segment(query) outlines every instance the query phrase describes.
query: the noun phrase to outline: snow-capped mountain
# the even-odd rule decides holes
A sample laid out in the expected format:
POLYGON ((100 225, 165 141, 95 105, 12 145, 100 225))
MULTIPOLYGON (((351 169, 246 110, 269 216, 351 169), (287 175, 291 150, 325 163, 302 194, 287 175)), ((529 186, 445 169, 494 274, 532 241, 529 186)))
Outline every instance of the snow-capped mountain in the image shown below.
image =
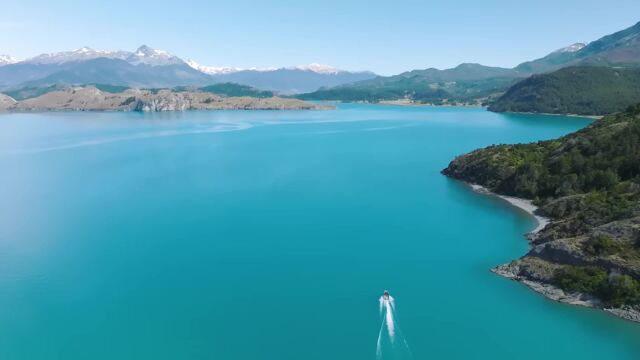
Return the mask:
POLYGON ((131 54, 125 51, 115 51, 97 50, 87 47, 82 47, 82 48, 70 51, 66 51, 54 53, 45 53, 23 61, 23 63, 32 64, 60 64, 68 62, 81 61, 85 61, 98 58, 125 59, 131 54))
POLYGON ((199 71, 209 75, 226 74, 242 71, 243 69, 235 67, 231 67, 225 66, 221 67, 209 66, 201 65, 193 60, 187 60, 186 63, 188 65, 192 68, 199 71))
POLYGON ((565 66, 565 64, 575 61, 576 57, 587 45, 583 43, 575 43, 552 52, 544 57, 530 61, 525 62, 520 64, 514 68, 517 71, 522 74, 529 74, 540 73, 557 70, 558 69, 565 66))
POLYGON ((0 54, 0 66, 17 63, 18 61, 17 59, 9 55, 0 54))
POLYGON ((313 91, 321 87, 329 87, 374 78, 376 74, 369 72, 351 72, 337 69, 331 66, 315 63, 287 67, 243 68, 224 66, 208 66, 202 65, 192 60, 189 60, 185 63, 194 69, 209 75, 217 82, 231 82, 286 94, 290 94, 313 91))
POLYGON ((300 65, 295 66, 292 68, 299 70, 306 71, 310 71, 321 74, 336 74, 343 71, 330 66, 322 64, 314 63, 310 63, 312 64, 300 65))
POLYGON ((58 84, 101 84, 142 87, 198 86, 219 83, 230 82, 285 94, 313 91, 321 87, 329 87, 372 78, 377 76, 370 72, 352 72, 340 70, 330 66, 314 63, 289 67, 243 68, 227 66, 204 66, 192 60, 185 61, 169 52, 143 45, 134 51, 119 51, 97 50, 87 47, 74 50, 39 55, 23 61, 17 62, 10 57, 0 58, 0 65, 4 64, 0 73, 0 88, 36 87, 58 84))
POLYGON ((286 67, 288 68, 250 69, 222 74, 210 75, 218 82, 231 82, 249 86, 264 90, 268 90, 285 94, 293 94, 314 91, 322 87, 331 87, 363 80, 371 79, 377 76, 373 73, 369 72, 329 71, 325 68, 321 69, 312 69, 305 67, 286 67))
MULTIPOLYGON (((143 64, 153 66, 157 66, 185 64, 194 69, 208 75, 223 75, 246 71, 255 72, 270 72, 286 70, 302 71, 328 75, 336 75, 340 73, 350 73, 327 65, 315 63, 300 65, 289 67, 243 68, 228 66, 210 66, 202 65, 193 60, 189 60, 185 61, 178 57, 164 50, 154 49, 146 45, 142 45, 133 52, 121 51, 96 50, 89 47, 84 47, 75 50, 52 53, 42 54, 26 60, 22 63, 31 64, 62 64, 70 62, 79 62, 102 58, 123 60, 133 65, 143 64)), ((0 64, 6 64, 18 62, 8 56, 6 60, 0 56, 0 64)))
POLYGON ((141 45, 135 52, 120 51, 95 50, 88 47, 84 47, 74 50, 54 53, 42 54, 24 61, 24 63, 33 64, 61 64, 69 62, 74 62, 85 61, 100 58, 117 59, 126 61, 134 65, 143 64, 155 66, 165 65, 180 64, 184 63, 181 59, 173 55, 166 51, 153 49, 145 45, 141 45))
POLYGON ((244 71, 269 72, 280 70, 291 70, 308 71, 320 74, 337 74, 341 72, 346 72, 327 65, 315 63, 299 65, 288 67, 270 67, 258 68, 260 67, 243 68, 227 66, 210 66, 202 65, 192 60, 187 60, 186 63, 193 68, 199 71, 212 75, 227 74, 244 71))
POLYGON ((247 69, 241 70, 244 71, 265 72, 270 72, 282 69, 286 69, 285 68, 271 67, 252 67, 247 69))
POLYGON ((141 45, 135 52, 129 56, 126 60, 134 65, 143 64, 154 66, 172 65, 185 63, 182 59, 168 52, 163 50, 159 50, 151 48, 145 45, 141 45))
POLYGON ((574 53, 579 51, 585 47, 588 46, 584 43, 576 43, 569 46, 554 51, 554 53, 574 53))

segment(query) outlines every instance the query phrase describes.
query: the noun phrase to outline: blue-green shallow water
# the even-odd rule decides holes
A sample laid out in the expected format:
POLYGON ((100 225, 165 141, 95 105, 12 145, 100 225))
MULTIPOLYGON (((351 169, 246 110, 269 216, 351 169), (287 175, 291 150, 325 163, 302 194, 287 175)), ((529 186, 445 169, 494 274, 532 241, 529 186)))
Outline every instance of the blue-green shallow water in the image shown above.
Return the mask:
POLYGON ((542 116, 502 115, 475 109, 340 105, 337 111, 301 112, 195 112, 160 114, 106 113, 11 114, 0 116, 0 359, 374 359, 380 322, 377 299, 386 287, 397 300, 397 318, 415 359, 636 359, 640 357, 640 326, 612 318, 601 312, 553 303, 518 284, 491 274, 487 269, 525 254, 528 246, 521 235, 535 226, 533 219, 497 199, 477 194, 438 173, 454 156, 493 143, 525 142, 556 137, 587 125, 584 119, 542 116))

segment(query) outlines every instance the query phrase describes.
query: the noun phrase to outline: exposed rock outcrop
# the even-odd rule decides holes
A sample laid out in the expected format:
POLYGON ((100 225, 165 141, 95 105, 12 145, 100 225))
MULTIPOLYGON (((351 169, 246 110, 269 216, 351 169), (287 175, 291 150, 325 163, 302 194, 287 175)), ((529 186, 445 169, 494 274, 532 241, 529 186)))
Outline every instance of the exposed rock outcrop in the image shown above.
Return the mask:
POLYGON ((0 94, 0 111, 4 111, 10 108, 15 105, 16 101, 12 98, 9 96, 2 94, 0 94))
MULTIPOLYGON (((223 110, 227 109, 264 110, 303 110, 326 109, 333 108, 330 106, 313 104, 301 100, 275 97, 265 98, 241 97, 225 97, 205 92, 193 91, 176 91, 167 89, 155 91, 149 90, 131 89, 118 93, 103 92, 92 86, 72 87, 47 93, 43 95, 17 102, 10 98, 13 102, 6 100, 5 110, 16 111, 146 111, 223 110)), ((0 109, 2 109, 3 98, 0 96, 0 109)))

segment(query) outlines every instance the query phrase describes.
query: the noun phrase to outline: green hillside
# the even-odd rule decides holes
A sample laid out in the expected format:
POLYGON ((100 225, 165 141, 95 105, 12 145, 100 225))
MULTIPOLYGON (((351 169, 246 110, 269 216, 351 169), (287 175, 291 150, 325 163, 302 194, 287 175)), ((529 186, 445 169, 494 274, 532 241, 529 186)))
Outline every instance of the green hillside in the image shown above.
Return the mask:
POLYGON ((590 66, 581 66, 565 68, 549 74, 535 75, 516 84, 494 103, 490 106, 488 110, 499 112, 521 112, 596 115, 609 114, 623 110, 632 104, 640 102, 640 68, 614 68, 590 66))
POLYGON ((391 100, 408 99, 416 102, 437 103, 445 101, 469 102, 500 94, 511 85, 517 81, 517 74, 508 69, 488 67, 476 64, 463 64, 453 69, 443 70, 432 69, 422 70, 416 70, 389 77, 382 77, 327 89, 321 89, 312 93, 302 94, 296 97, 301 99, 312 100, 330 100, 378 102, 384 100, 391 100))
MULTIPOLYGON (((511 69, 466 63, 450 69, 441 70, 432 68, 423 70, 415 70, 388 77, 381 76, 376 78, 299 95, 300 99, 378 102, 384 100, 408 99, 417 102, 440 103, 447 100, 455 102, 480 102, 487 103, 500 96, 520 80, 535 74, 545 73, 572 66, 632 67, 640 65, 640 22, 633 26, 610 35, 605 36, 587 45, 579 43, 557 50, 541 58, 525 62, 511 69)), ((574 79, 570 73, 562 72, 554 75, 563 79, 535 77, 511 89, 518 95, 493 107, 497 111, 526 111, 560 113, 603 114, 621 110, 640 99, 632 97, 634 92, 626 88, 635 82, 635 74, 624 74, 623 79, 617 79, 605 70, 581 70, 574 79), (552 82, 551 88, 538 95, 536 91, 548 80, 552 82), (553 99, 557 95, 563 96, 554 103, 553 99), (613 92, 619 85, 621 93, 613 92), (558 94, 554 93, 554 86, 558 87, 558 94), (567 92, 576 92, 574 98, 567 92)))

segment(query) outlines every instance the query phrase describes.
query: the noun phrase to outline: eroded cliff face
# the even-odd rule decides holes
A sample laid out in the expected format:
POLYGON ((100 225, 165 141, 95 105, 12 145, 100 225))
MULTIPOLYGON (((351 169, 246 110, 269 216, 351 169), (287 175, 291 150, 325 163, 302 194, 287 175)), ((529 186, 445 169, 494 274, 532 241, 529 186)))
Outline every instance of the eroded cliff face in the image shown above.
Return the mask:
POLYGON ((14 105, 16 102, 14 99, 6 95, 2 94, 0 94, 0 111, 5 111, 14 105))
MULTIPOLYGON (((322 105, 318 105, 295 99, 288 99, 276 97, 266 98, 240 97, 226 97, 204 92, 163 90, 153 91, 149 90, 131 89, 118 93, 103 92, 92 86, 72 87, 57 91, 50 92, 40 96, 16 102, 7 100, 4 109, 10 111, 58 111, 62 110, 73 111, 170 111, 230 109, 295 110, 301 110, 328 109, 333 107, 322 105)), ((0 96, 0 109, 2 109, 3 98, 0 96)))
POLYGON ((574 304, 602 308, 616 315, 635 321, 640 320, 640 105, 623 113, 610 116, 597 121, 585 129, 559 139, 531 144, 493 146, 456 157, 443 172, 446 176, 484 186, 496 193, 534 199, 538 207, 537 213, 551 219, 550 223, 538 233, 530 234, 531 249, 525 256, 508 264, 496 267, 493 272, 522 282, 552 299, 574 304))

